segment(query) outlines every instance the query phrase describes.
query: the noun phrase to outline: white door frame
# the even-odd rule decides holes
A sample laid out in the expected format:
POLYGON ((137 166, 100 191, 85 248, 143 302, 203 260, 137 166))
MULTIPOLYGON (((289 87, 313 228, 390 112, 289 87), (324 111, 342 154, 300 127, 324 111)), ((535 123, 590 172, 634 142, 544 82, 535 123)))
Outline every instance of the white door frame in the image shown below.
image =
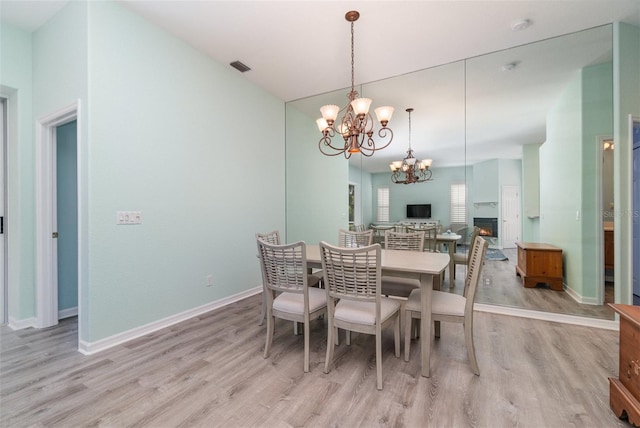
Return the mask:
MULTIPOLYGON (((36 207, 36 293, 37 297, 36 324, 37 329, 58 324, 57 252, 57 245, 52 235, 56 226, 56 188, 55 184, 56 176, 56 127, 78 119, 80 107, 80 99, 72 104, 38 119, 36 123, 36 137, 35 158, 36 162, 35 175, 36 207)), ((77 141, 78 147, 80 142, 80 126, 77 126, 77 141)), ((78 298, 78 312, 80 312, 81 302, 78 298)), ((80 229, 77 237, 80 242, 80 229)))
MULTIPOLYGON (((596 221, 596 227, 599 232, 596 233, 595 245, 597 249, 596 268, 596 277, 599 285, 596 288, 596 305, 604 305, 605 289, 604 249, 603 193, 604 189, 603 183, 604 177, 604 170, 603 166, 604 158, 604 143, 607 141, 613 141, 613 136, 597 136, 596 141, 597 146, 596 155, 596 204, 598 215, 596 221)), ((611 221, 616 221, 613 217, 611 221)))
POLYGON ((8 140, 8 134, 7 130, 8 122, 8 112, 7 114, 8 99, 4 97, 0 97, 0 104, 2 107, 0 110, 0 208, 0 214, 3 218, 2 233, 0 237, 0 324, 8 323, 8 246, 6 228, 7 230, 8 192, 8 176, 7 172, 8 140))
POLYGON ((521 190, 521 186, 515 185, 505 185, 501 187, 501 203, 500 218, 501 222, 500 233, 500 248, 516 248, 515 243, 522 235, 521 214, 521 198, 520 194, 521 190), (504 203, 505 199, 505 191, 509 189, 516 189, 517 198, 515 206, 517 210, 517 217, 516 222, 517 232, 517 236, 513 243, 505 241, 505 228, 504 226, 506 221, 504 217, 503 209, 505 208, 506 204, 504 203))

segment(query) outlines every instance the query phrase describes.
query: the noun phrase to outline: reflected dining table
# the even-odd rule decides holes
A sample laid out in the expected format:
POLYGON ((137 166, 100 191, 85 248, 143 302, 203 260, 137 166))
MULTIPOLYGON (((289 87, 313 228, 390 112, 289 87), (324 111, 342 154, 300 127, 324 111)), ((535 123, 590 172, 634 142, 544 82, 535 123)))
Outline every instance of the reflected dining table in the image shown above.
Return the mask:
POLYGON ((448 248, 448 252, 450 257, 449 270, 449 286, 453 287, 454 283, 453 283, 455 264, 453 263, 453 259, 457 241, 462 238, 462 236, 454 233, 443 233, 436 235, 436 242, 439 244, 445 244, 448 248))
MULTIPOLYGON (((431 304, 432 300, 431 293, 432 289, 439 290, 441 273, 449 266, 450 258, 449 254, 445 253, 419 252, 381 249, 381 265, 382 275, 390 275, 409 278, 419 279, 421 287, 421 329, 422 333, 421 348, 421 374, 426 377, 430 377, 431 327, 431 304)), ((321 268, 320 245, 306 245, 306 255, 308 267, 315 268, 321 268)))

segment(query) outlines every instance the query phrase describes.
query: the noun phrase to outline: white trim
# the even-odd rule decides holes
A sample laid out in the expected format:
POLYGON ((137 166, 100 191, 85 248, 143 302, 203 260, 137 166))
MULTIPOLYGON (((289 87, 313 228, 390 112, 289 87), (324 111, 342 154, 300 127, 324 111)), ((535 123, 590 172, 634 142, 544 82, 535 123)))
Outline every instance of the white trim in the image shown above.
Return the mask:
MULTIPOLYGON (((35 172, 36 218, 36 327, 41 328, 56 325, 58 320, 57 299, 56 251, 52 234, 54 230, 54 220, 51 209, 54 205, 55 190, 51 183, 54 183, 55 127, 62 125, 78 118, 80 109, 80 99, 75 102, 54 112, 41 117, 36 122, 35 172)), ((79 229, 79 243, 81 231, 79 229)), ((78 145, 80 143, 78 134, 78 145)))
POLYGON ((492 313, 502 315, 512 316, 540 320, 561 323, 612 330, 619 330, 619 321, 608 320, 563 314, 537 311, 511 307, 475 303, 473 308, 480 312, 492 313))
POLYGON ((190 309, 181 313, 175 314, 163 319, 155 321, 145 325, 93 342, 88 342, 79 340, 79 352, 87 355, 91 355, 145 335, 200 315, 207 312, 223 307, 241 300, 259 293, 263 291, 263 287, 259 286, 242 292, 201 306, 190 309))
POLYGON ((9 316, 9 320, 8 327, 14 330, 19 330, 27 328, 36 328, 36 318, 34 317, 19 320, 9 316))
POLYGON ((564 283, 564 291, 577 302, 581 304, 596 305, 601 305, 598 301, 598 297, 584 297, 579 294, 574 290, 568 287, 564 283))
POLYGON ((61 310, 58 311, 58 320, 76 316, 78 315, 78 306, 70 308, 61 310))

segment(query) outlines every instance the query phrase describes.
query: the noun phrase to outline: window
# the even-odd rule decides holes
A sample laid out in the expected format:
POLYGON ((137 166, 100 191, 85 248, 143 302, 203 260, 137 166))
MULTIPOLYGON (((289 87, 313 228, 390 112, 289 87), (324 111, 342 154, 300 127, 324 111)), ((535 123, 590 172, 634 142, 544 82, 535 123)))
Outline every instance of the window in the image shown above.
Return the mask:
POLYGON ((377 189, 377 222, 389 222, 389 187, 382 187, 377 189))
POLYGON ((466 184, 451 184, 450 189, 450 223, 460 223, 467 224, 466 196, 466 184))

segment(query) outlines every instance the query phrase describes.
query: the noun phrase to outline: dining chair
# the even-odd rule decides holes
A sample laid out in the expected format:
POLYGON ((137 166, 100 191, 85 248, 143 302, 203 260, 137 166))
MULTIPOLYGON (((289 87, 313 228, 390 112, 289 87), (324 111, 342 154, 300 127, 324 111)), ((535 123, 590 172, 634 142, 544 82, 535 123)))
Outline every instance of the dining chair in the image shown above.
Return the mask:
POLYGON ((365 334, 375 335, 376 359, 376 388, 382 390, 382 329, 393 321, 394 325, 395 357, 400 357, 400 301, 381 296, 381 246, 377 244, 356 248, 335 247, 323 241, 319 243, 327 297, 327 313, 328 323, 327 350, 324 373, 329 373, 332 364, 335 345, 334 335, 338 328, 365 334))
MULTIPOLYGON (((467 253, 454 253, 453 256, 452 261, 454 264, 454 280, 455 278, 455 266, 460 265, 468 265, 471 254, 471 246, 469 246, 467 253)), ((471 245, 475 240, 475 239, 479 234, 480 228, 476 226, 472 231, 470 241, 471 245)))
MULTIPOLYGON (((439 321, 463 323, 465 341, 470 362, 474 374, 480 375, 476 357, 473 336, 473 322, 474 304, 477 287, 481 273, 485 254, 488 243, 482 237, 477 237, 474 242, 470 257, 463 295, 439 291, 432 291, 432 318, 435 324, 435 335, 438 339, 440 335, 439 321)), ((421 318, 421 290, 417 289, 411 292, 405 304, 404 315, 405 340, 404 357, 405 361, 409 361, 412 321, 421 318)), ((428 333, 422 340, 430 340, 428 333)))
POLYGON ((358 225, 354 225, 354 231, 359 232, 364 232, 366 229, 364 224, 356 224, 358 225))
MULTIPOLYGON (((281 245, 279 231, 275 230, 267 233, 256 233, 256 240, 260 240, 273 245, 281 245)), ((264 277, 264 272, 262 272, 263 290, 261 310, 259 318, 259 326, 263 325, 266 315, 266 310, 267 306, 266 301, 266 281, 264 277)), ((308 284, 311 287, 319 286, 322 276, 322 272, 309 273, 308 284)), ((297 334, 297 325, 294 324, 294 333, 297 334)))
MULTIPOLYGON (((387 230, 385 233, 385 249, 392 250, 415 251, 423 251, 425 239, 425 231, 403 233, 387 230)), ((385 275, 381 280, 381 289, 383 295, 388 296, 408 297, 412 290, 420 288, 420 281, 417 279, 397 277, 385 275)))
POLYGON ((346 248, 350 248, 368 246, 373 243, 373 230, 359 231, 351 231, 340 228, 338 236, 338 246, 346 248))
POLYGON ((327 307, 327 293, 320 288, 309 287, 308 282, 306 251, 306 244, 302 241, 284 245, 271 244, 259 239, 258 246, 262 270, 265 281, 267 315, 267 335, 263 358, 269 358, 274 333, 275 317, 303 324, 304 334, 304 372, 309 372, 309 349, 310 321, 325 314, 327 307))

